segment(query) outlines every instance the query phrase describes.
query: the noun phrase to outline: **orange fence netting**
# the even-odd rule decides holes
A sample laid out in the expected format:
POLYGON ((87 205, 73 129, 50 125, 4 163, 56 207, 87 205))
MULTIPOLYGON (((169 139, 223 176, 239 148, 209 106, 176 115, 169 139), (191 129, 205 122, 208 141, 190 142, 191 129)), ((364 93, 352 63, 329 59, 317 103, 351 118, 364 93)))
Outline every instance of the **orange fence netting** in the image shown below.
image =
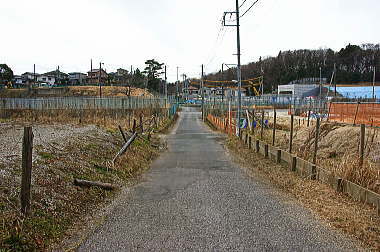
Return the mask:
POLYGON ((380 104, 376 103, 330 103, 329 105, 328 120, 331 121, 343 122, 344 123, 363 124, 376 126, 380 126, 380 104))

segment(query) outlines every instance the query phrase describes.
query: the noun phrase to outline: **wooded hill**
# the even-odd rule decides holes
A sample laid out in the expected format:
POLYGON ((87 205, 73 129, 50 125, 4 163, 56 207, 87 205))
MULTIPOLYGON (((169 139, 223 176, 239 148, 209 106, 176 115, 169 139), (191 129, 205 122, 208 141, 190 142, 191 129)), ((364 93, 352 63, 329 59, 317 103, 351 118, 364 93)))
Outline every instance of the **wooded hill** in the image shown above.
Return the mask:
MULTIPOLYGON (((242 78, 247 79, 257 77, 263 75, 265 91, 269 92, 276 89, 278 85, 287 84, 292 81, 307 78, 315 77, 319 78, 319 69, 322 68, 322 78, 326 78, 330 81, 334 67, 336 63, 336 77, 334 81, 339 84, 352 84, 364 82, 372 82, 373 74, 373 65, 380 74, 380 44, 364 44, 360 46, 349 44, 338 52, 329 49, 307 50, 309 49, 290 51, 280 51, 277 57, 260 58, 258 62, 253 62, 242 66, 242 78)), ((221 72, 214 73, 206 75, 206 79, 215 80, 236 80, 236 68, 232 68, 221 72)), ((377 81, 380 81, 380 77, 376 77, 377 81)))

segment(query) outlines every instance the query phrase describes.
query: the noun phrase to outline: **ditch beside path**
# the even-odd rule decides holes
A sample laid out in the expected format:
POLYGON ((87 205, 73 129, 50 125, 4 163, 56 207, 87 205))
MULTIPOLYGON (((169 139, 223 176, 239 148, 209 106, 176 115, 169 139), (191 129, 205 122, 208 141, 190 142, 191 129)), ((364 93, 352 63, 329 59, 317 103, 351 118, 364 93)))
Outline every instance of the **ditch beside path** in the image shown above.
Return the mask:
POLYGON ((292 250, 357 250, 353 242, 320 223, 304 208, 297 205, 296 201, 285 196, 269 185, 257 179, 249 178, 239 166, 231 161, 220 141, 222 137, 209 129, 200 119, 201 115, 195 108, 183 108, 176 126, 166 138, 168 145, 168 151, 160 156, 154 163, 142 182, 130 189, 126 196, 121 197, 103 224, 79 247, 79 251, 110 251, 153 250, 175 251, 182 250, 292 250))

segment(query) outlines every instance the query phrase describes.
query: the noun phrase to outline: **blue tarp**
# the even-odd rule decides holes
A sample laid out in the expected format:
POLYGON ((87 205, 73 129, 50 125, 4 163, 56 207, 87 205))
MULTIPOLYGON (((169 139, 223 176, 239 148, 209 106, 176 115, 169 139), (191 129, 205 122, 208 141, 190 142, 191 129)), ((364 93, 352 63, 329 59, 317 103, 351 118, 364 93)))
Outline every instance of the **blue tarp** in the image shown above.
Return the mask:
MULTIPOLYGON (((371 86, 368 86, 364 87, 337 87, 337 92, 347 98, 372 98, 372 93, 373 91, 371 86)), ((380 87, 375 87, 375 95, 378 99, 380 96, 380 87)), ((333 95, 334 91, 334 87, 331 87, 330 90, 330 95, 333 95)))

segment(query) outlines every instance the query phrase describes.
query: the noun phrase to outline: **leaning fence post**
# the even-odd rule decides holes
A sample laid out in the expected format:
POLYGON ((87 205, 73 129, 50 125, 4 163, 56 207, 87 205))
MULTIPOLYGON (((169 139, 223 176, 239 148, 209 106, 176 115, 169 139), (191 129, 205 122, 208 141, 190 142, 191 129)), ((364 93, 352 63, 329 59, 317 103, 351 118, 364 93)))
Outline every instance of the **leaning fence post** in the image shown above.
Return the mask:
POLYGON ((135 133, 136 131, 136 119, 134 119, 133 122, 132 132, 135 133))
POLYGON ((141 132, 144 132, 143 123, 143 117, 141 113, 139 117, 140 121, 140 126, 141 132))
POLYGON ((360 142, 359 163, 360 166, 363 166, 364 162, 364 154, 365 138, 365 124, 361 124, 360 138, 360 142))
POLYGON ((276 121, 277 117, 276 110, 274 110, 274 118, 273 129, 272 144, 274 147, 275 143, 276 127, 276 121))
POLYGON ((320 126, 320 118, 317 118, 316 126, 315 137, 314 147, 313 160, 313 164, 316 164, 317 155, 318 147, 318 142, 320 126))
POLYGON ((33 135, 32 128, 30 127, 25 127, 24 130, 23 144, 22 155, 22 173, 21 196, 21 211, 24 216, 27 216, 30 210, 30 194, 31 182, 32 160, 33 139, 33 135))
POLYGON ((292 113, 291 117, 291 121, 290 134, 289 149, 289 153, 292 153, 293 136, 294 124, 294 116, 292 113))

